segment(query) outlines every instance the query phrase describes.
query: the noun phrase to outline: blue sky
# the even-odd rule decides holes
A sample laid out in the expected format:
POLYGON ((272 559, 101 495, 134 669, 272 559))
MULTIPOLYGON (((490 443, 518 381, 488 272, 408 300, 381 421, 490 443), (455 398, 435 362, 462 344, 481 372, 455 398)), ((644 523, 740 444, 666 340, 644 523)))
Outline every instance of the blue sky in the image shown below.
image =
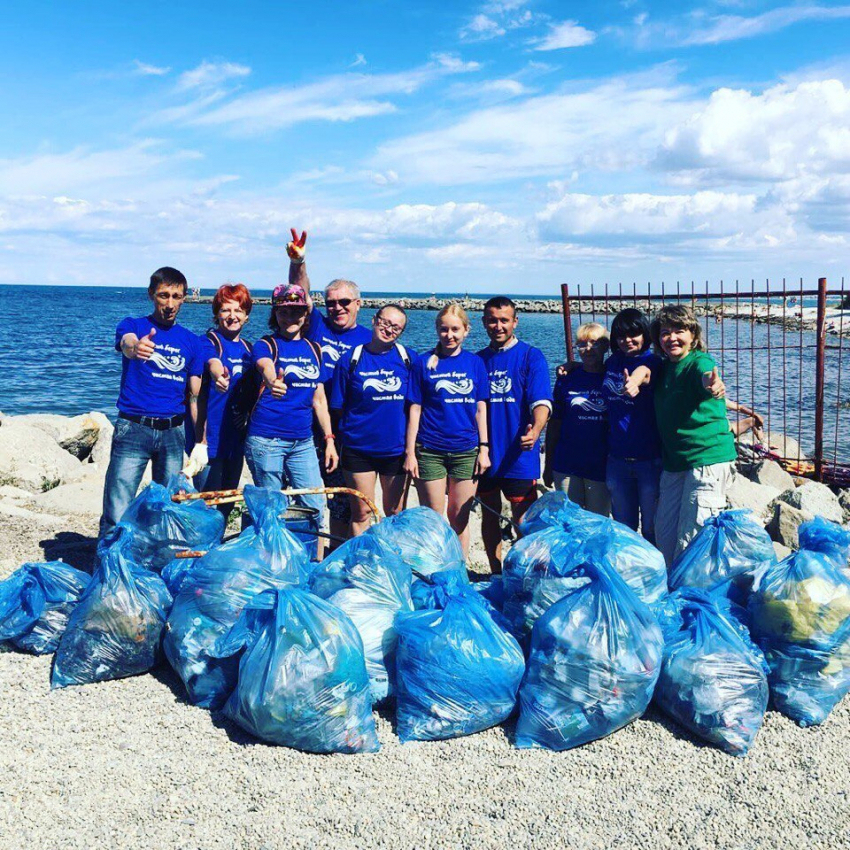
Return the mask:
POLYGON ((351 4, 193 3, 19 3, 5 10, 0 69, 0 283, 142 285, 154 267, 174 264, 205 289, 233 279, 267 289, 285 276, 284 247, 290 226, 308 229, 311 274, 316 285, 344 275, 368 290, 554 293, 559 282, 590 283, 838 278, 848 271, 850 242, 850 4, 728 1, 689 6, 628 0, 592 4, 513 0, 461 3, 371 1, 351 4))

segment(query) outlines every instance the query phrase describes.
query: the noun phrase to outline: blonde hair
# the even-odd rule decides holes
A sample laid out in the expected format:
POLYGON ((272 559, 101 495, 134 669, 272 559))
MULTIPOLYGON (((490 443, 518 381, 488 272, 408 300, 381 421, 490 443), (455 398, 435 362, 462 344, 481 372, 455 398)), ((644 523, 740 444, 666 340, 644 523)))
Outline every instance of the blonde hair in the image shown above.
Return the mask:
POLYGON ((607 329, 602 325, 596 322, 588 322, 582 324, 577 328, 576 335, 577 340, 584 340, 592 336, 596 339, 604 341, 603 351, 607 351, 610 347, 610 339, 607 329))
MULTIPOLYGON (((440 325, 443 318, 450 316, 458 319, 463 325, 468 332, 470 329, 470 321, 467 313, 459 303, 450 303, 442 308, 437 314, 435 321, 435 328, 439 331, 440 325)), ((438 352, 439 350, 439 342, 428 360, 426 366, 429 371, 433 370, 437 367, 439 360, 438 352)))

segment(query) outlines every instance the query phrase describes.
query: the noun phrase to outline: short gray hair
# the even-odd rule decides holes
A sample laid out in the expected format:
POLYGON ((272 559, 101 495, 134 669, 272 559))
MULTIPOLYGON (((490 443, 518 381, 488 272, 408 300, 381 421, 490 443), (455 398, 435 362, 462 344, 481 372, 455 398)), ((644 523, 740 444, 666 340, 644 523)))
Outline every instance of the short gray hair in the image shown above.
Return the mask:
POLYGON ((343 279, 334 279, 326 286, 324 291, 326 298, 333 291, 343 288, 349 288, 353 294, 355 299, 360 299, 361 297, 360 291, 358 285, 351 280, 343 279))

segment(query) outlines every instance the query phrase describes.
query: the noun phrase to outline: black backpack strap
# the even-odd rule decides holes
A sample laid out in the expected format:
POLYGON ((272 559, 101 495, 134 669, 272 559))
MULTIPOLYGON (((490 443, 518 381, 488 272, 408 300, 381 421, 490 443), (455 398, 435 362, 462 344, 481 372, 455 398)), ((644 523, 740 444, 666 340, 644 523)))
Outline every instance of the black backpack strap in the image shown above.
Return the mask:
POLYGON ((408 353, 405 347, 400 343, 395 343, 395 347, 402 360, 406 367, 409 372, 411 368, 411 361, 408 353))
POLYGON ((349 374, 353 375, 361 357, 364 346, 361 344, 354 348, 352 353, 352 357, 349 364, 349 374))

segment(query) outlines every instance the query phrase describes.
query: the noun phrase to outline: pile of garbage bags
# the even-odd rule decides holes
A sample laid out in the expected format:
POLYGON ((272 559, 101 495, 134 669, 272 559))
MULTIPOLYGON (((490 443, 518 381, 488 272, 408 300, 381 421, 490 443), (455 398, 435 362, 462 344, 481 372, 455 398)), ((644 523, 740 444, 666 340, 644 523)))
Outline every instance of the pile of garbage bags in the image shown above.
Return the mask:
POLYGON ((257 594, 243 609, 235 625, 217 641, 211 653, 220 659, 238 659, 238 680, 224 708, 225 714, 261 740, 309 752, 324 753, 374 752, 379 750, 362 642, 354 623, 334 605, 301 589, 286 587, 257 594))
POLYGON ((733 755, 746 755, 762 725, 768 701, 767 665, 761 651, 752 641, 746 628, 735 615, 728 602, 697 589, 684 588, 671 594, 656 610, 664 639, 663 661, 654 697, 656 704, 691 732, 733 755))
POLYGON ((828 556, 833 563, 840 569, 846 572, 850 572, 850 530, 816 515, 813 520, 807 521, 801 524, 798 530, 799 540, 799 548, 813 552, 818 552, 828 556))
POLYGON ((100 563, 72 611, 55 653, 50 686, 57 688, 131 676, 146 672, 155 666, 160 656, 161 638, 172 599, 160 576, 142 567, 135 559, 136 546, 132 527, 118 525, 110 535, 108 547, 101 550, 100 563))
POLYGON ((49 654, 55 651, 66 628, 70 615, 89 583, 90 576, 60 561, 41 563, 28 563, 23 565, 8 578, 0 583, 0 642, 9 641, 18 649, 35 654, 49 654))

